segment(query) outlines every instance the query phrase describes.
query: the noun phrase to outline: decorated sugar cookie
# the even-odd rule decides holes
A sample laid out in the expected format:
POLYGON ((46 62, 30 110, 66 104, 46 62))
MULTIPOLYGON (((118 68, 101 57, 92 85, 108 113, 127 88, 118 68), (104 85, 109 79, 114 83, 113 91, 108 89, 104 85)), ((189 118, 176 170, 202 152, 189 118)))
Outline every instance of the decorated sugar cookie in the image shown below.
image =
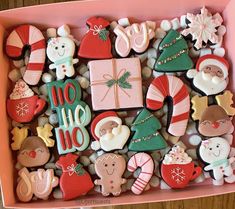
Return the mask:
POLYGON ((135 23, 131 25, 124 28, 120 25, 118 25, 114 28, 114 32, 117 36, 115 43, 115 48, 118 54, 122 57, 127 57, 130 53, 131 49, 138 53, 142 53, 143 52, 148 48, 150 40, 155 36, 154 30, 155 31, 156 24, 148 24, 151 22, 142 22, 141 24, 135 23))
POLYGON ((161 175, 163 179, 171 188, 178 189, 183 188, 187 186, 189 182, 195 179, 200 175, 202 171, 201 167, 196 166, 192 160, 191 156, 190 158, 187 153, 185 153, 184 149, 179 146, 174 146, 164 157, 161 163, 160 170, 161 175))
POLYGON ((112 58, 111 47, 111 41, 109 36, 109 32, 107 28, 108 27, 110 23, 105 19, 101 17, 92 17, 87 20, 87 25, 89 26, 89 30, 84 36, 81 42, 80 47, 78 52, 78 56, 91 59, 105 59, 112 58))
POLYGON ((54 62, 48 66, 51 69, 56 69, 56 76, 58 80, 62 79, 66 76, 68 77, 72 77, 75 73, 74 64, 78 63, 79 60, 77 58, 73 58, 75 51, 75 44, 73 40, 69 37, 58 37, 54 38, 51 38, 48 42, 47 48, 46 51, 48 57, 50 61, 54 62))
POLYGON ((193 112, 192 115, 193 120, 198 120, 198 129, 199 133, 203 135, 208 137, 221 136, 226 134, 230 134, 232 133, 234 128, 232 122, 232 117, 235 113, 235 108, 231 106, 233 103, 232 98, 233 94, 229 91, 225 91, 224 94, 216 96, 217 106, 216 104, 208 106, 208 97, 206 96, 200 97, 196 95, 191 99, 193 112))
POLYGON ((19 171, 19 175, 20 179, 17 185, 16 192, 18 197, 20 201, 25 202, 29 202, 32 198, 34 194, 37 198, 39 198, 45 200, 47 200, 52 191, 52 189, 58 185, 59 181, 58 177, 54 176, 54 170, 52 169, 46 169, 48 170, 40 169, 36 170, 38 171, 28 172, 27 168, 23 168, 19 171))
POLYGON ((129 137, 130 133, 128 126, 124 125, 122 125, 122 121, 115 112, 111 111, 107 111, 100 114, 92 121, 91 128, 91 132, 94 138, 98 141, 99 145, 99 147, 105 151, 110 151, 118 149, 122 149, 126 143, 129 137))
POLYGON ((155 70, 161 72, 174 72, 185 71, 192 68, 194 64, 188 54, 188 47, 187 43, 181 35, 180 33, 172 29, 167 34, 162 41, 159 46, 159 49, 161 53, 154 66, 155 70))
POLYGON ((60 188, 62 191, 64 200, 68 200, 76 198, 82 195, 84 195, 92 189, 94 185, 93 184, 92 180, 88 172, 83 168, 82 164, 76 162, 77 158, 78 160, 78 155, 77 155, 70 153, 64 156, 60 156, 59 160, 56 163, 57 166, 61 168, 63 172, 61 177, 60 178, 60 188))
POLYGON ((30 85, 34 85, 38 84, 39 81, 44 68, 45 61, 46 57, 45 48, 46 48, 45 39, 42 33, 39 29, 32 25, 21 25, 12 31, 8 37, 6 43, 6 52, 8 56, 14 60, 17 60, 24 57, 25 49, 26 48, 30 49, 30 55, 28 64, 27 64, 25 72, 23 73, 23 77, 24 81, 30 85))
POLYGON ((136 151, 150 151, 162 149, 166 148, 167 144, 164 139, 158 131, 159 130, 161 129, 161 125, 158 119, 146 109, 143 109, 137 116, 133 123, 132 122, 131 129, 132 131, 136 131, 132 138, 128 147, 129 150, 136 151))
POLYGON ((216 15, 212 15, 205 7, 203 7, 200 14, 196 14, 196 15, 189 13, 188 12, 186 17, 187 23, 187 28, 182 31, 181 34, 189 38, 194 42, 194 46, 197 50, 208 44, 217 44, 219 41, 219 36, 217 32, 218 27, 222 24, 223 20, 221 16, 217 13, 216 15))
POLYGON ((196 69, 192 69, 187 72, 187 76, 189 79, 193 79, 192 83, 194 88, 201 91, 204 94, 208 96, 217 94, 225 90, 228 84, 229 64, 226 59, 215 55, 204 55, 198 59, 196 66, 196 69))
POLYGON ((34 95, 34 93, 24 81, 20 79, 16 83, 12 93, 11 92, 10 97, 11 98, 7 99, 7 110, 8 114, 11 118, 17 122, 22 123, 26 123, 32 121, 34 118, 36 116, 42 112, 46 106, 46 102, 45 100, 40 98, 36 95, 34 95))
POLYGON ((88 125, 91 119, 91 114, 89 106, 85 102, 81 101, 81 89, 77 80, 71 79, 67 79, 65 82, 61 80, 48 83, 47 84, 48 91, 51 109, 56 110, 59 120, 59 127, 55 129, 57 143, 57 147, 59 154, 65 154, 71 152, 77 151, 81 151, 85 150, 88 146, 89 142, 89 136, 88 132, 84 126, 88 125))
POLYGON ((133 172, 138 168, 141 168, 141 171, 139 175, 135 181, 131 188, 131 190, 133 193, 138 195, 142 193, 150 180, 153 174, 154 168, 154 164, 153 160, 150 155, 146 153, 141 152, 135 154, 129 159, 128 164, 128 168, 127 166, 128 171, 133 172))
POLYGON ((106 153, 108 154, 104 154, 96 159, 95 164, 95 168, 96 174, 101 178, 94 181, 95 185, 101 185, 102 195, 107 196, 111 194, 114 196, 117 196, 121 194, 121 185, 126 183, 126 179, 122 178, 122 176, 126 168, 126 163, 124 158, 120 155, 115 154, 111 153, 106 153))
POLYGON ((189 94, 187 88, 184 84, 181 79, 174 76, 167 75, 163 75, 154 79, 148 89, 146 99, 147 108, 155 110, 162 108, 164 103, 165 98, 170 97, 169 106, 172 110, 172 115, 169 116, 170 120, 168 122, 168 126, 167 131, 171 134, 175 136, 183 136, 186 130, 187 125, 189 116, 190 105, 190 101, 189 94))
POLYGON ((233 173, 233 169, 230 165, 235 161, 235 157, 229 157, 230 149, 231 149, 229 144, 227 140, 221 137, 213 137, 203 141, 202 142, 199 146, 198 150, 198 154, 200 158, 205 164, 204 170, 209 171, 211 176, 214 180, 213 184, 218 185, 220 185, 224 183, 224 181, 228 183, 232 183, 235 182, 235 176, 233 173))

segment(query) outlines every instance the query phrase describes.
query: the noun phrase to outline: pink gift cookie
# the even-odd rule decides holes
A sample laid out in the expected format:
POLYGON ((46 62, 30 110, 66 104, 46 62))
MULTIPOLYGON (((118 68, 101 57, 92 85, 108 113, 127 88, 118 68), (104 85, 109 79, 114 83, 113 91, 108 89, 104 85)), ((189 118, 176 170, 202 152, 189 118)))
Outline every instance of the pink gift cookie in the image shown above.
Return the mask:
POLYGON ((196 69, 192 69, 187 72, 187 77, 192 80, 193 87, 197 90, 201 91, 204 94, 208 96, 217 94, 225 90, 228 84, 229 65, 228 61, 224 58, 214 55, 204 55, 198 59, 196 66, 196 69))
POLYGON ((116 196, 120 195, 121 191, 121 185, 126 183, 126 179, 122 178, 122 176, 126 168, 126 163, 124 158, 120 155, 115 154, 111 153, 107 153, 97 158, 95 162, 95 169, 96 173, 100 178, 101 179, 97 179, 93 182, 97 185, 100 185, 102 189, 102 193, 105 197, 111 194, 115 196, 116 196))
POLYGON ((115 112, 111 111, 107 111, 100 114, 92 121, 91 128, 91 132, 93 136, 98 143, 99 143, 99 147, 105 151, 110 151, 118 149, 122 149, 126 143, 130 135, 130 131, 127 125, 122 125, 122 121, 115 112))
POLYGON ((26 69, 24 73, 23 78, 25 82, 31 85, 36 85, 39 81, 41 77, 42 71, 43 71, 46 57, 45 52, 45 40, 42 33, 39 29, 32 25, 21 25, 15 29, 11 32, 7 39, 6 46, 6 52, 9 57, 15 60, 16 60, 24 56, 25 48, 29 48, 30 50, 30 55, 29 62, 26 67, 26 69))
POLYGON ((129 159, 128 164, 128 171, 133 172, 138 168, 141 168, 141 171, 138 177, 132 186, 131 189, 132 192, 138 195, 142 193, 150 180, 153 174, 154 168, 154 164, 153 160, 149 154, 141 152, 134 155, 129 159))
POLYGON ((148 48, 150 40, 155 37, 154 29, 155 31, 156 24, 150 24, 150 22, 143 22, 140 24, 135 23, 130 26, 125 27, 124 29, 121 25, 117 25, 114 30, 114 32, 117 36, 115 43, 115 48, 118 54, 122 57, 127 57, 130 53, 131 49, 138 53, 142 53, 143 52, 148 48))
POLYGON ((112 59, 106 60, 90 61, 88 64, 90 71, 91 88, 92 102, 92 106, 94 111, 101 110, 118 109, 123 108, 127 108, 142 107, 143 105, 142 85, 140 59, 138 58, 127 58, 125 59, 112 59))
POLYGON ((39 198, 45 200, 47 200, 53 188, 57 186, 59 181, 58 177, 54 177, 54 170, 52 169, 45 170, 43 169, 39 169, 36 171, 30 172, 26 169, 28 168, 24 168, 19 171, 19 173, 20 179, 17 185, 16 192, 18 197, 20 201, 25 202, 29 202, 32 198, 34 194, 37 198, 39 198))

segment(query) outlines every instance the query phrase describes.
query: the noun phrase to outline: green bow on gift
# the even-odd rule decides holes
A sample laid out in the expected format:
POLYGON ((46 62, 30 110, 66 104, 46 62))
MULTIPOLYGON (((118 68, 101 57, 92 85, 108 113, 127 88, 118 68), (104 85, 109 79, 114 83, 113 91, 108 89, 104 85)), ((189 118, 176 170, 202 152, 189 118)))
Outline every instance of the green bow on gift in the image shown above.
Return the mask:
POLYGON ((82 165, 81 164, 77 164, 74 170, 75 171, 77 175, 83 175, 84 174, 84 170, 82 165))
POLYGON ((106 84, 110 89, 113 85, 117 84, 120 87, 124 89, 131 89, 132 86, 131 85, 127 80, 130 76, 131 75, 130 72, 129 73, 128 71, 124 73, 120 78, 116 79, 111 79, 106 82, 106 84))

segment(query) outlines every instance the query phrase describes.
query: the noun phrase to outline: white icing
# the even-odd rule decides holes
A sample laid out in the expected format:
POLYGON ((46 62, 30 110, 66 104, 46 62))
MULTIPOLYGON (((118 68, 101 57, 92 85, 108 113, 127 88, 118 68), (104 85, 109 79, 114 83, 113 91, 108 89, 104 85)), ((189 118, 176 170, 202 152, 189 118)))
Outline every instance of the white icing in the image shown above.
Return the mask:
POLYGON ((12 93, 10 95, 10 99, 14 100, 19 99, 26 98, 30 97, 34 95, 34 93, 24 81, 20 79, 20 80, 17 81, 19 82, 16 82, 15 86, 12 93))

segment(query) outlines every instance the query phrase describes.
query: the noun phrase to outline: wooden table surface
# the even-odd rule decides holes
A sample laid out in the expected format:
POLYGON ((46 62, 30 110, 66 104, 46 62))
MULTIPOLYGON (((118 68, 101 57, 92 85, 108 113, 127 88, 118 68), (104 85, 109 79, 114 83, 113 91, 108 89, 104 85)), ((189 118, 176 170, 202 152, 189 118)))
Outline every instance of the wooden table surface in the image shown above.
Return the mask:
MULTIPOLYGON (((104 209, 137 209, 135 208, 142 209, 231 209, 235 208, 235 192, 230 194, 217 196, 204 198, 200 198, 181 201, 175 201, 159 203, 143 204, 135 205, 123 206, 119 206, 107 207, 104 209)), ((2 10, 20 7, 27 6, 42 4, 49 3, 62 2, 66 1, 64 0, 0 0, 0 10, 2 10)))

